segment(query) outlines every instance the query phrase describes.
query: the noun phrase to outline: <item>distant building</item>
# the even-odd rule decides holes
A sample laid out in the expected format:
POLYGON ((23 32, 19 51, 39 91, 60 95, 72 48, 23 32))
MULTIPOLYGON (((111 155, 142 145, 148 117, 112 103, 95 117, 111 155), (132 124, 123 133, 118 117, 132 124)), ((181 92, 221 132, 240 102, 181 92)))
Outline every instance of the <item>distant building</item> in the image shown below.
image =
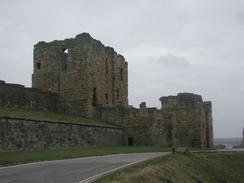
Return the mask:
POLYGON ((242 142, 242 146, 244 146, 244 128, 243 126, 243 131, 242 136, 243 134, 242 142))

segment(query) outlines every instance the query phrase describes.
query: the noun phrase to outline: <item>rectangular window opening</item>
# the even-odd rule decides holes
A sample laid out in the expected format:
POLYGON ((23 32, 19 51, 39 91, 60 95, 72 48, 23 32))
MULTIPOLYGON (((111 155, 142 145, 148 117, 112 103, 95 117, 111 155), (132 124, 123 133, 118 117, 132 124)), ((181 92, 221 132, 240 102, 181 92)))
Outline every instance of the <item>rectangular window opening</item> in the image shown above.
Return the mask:
POLYGON ((108 94, 106 92, 105 96, 106 104, 108 104, 108 94))
POLYGON ((37 70, 38 69, 41 69, 41 63, 38 62, 36 65, 37 70))
POLYGON ((108 62, 106 57, 106 74, 108 74, 108 62))
POLYGON ((120 79, 122 82, 123 78, 123 69, 121 67, 120 72, 120 79))
POLYGON ((93 91, 92 96, 92 106, 95 107, 97 102, 96 89, 97 88, 93 88, 93 89, 92 93, 93 91))
POLYGON ((119 91, 119 89, 117 87, 116 92, 116 97, 118 101, 119 99, 119 94, 120 96, 119 91))

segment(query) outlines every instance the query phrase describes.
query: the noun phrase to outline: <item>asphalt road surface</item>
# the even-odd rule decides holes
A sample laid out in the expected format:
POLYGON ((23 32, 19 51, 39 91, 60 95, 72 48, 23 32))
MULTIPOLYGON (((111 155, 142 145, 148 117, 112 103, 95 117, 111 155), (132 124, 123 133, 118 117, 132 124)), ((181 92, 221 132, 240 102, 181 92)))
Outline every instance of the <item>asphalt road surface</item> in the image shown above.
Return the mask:
POLYGON ((132 153, 130 154, 123 154, 100 156, 88 157, 72 159, 42 162, 14 166, 4 167, 0 167, 0 182, 3 183, 69 183, 88 182, 92 180, 94 176, 101 175, 110 171, 118 169, 135 163, 153 158, 160 156, 170 154, 168 153, 132 153))

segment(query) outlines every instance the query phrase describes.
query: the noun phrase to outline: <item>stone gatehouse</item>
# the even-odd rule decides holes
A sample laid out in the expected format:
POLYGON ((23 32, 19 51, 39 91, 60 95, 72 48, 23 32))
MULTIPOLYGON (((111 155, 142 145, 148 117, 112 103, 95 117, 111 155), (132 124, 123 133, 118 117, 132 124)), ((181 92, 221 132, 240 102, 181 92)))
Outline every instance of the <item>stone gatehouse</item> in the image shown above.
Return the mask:
POLYGON ((211 148, 213 144, 212 109, 211 102, 204 102, 200 95, 188 93, 180 93, 176 96, 160 97, 161 109, 153 108, 147 108, 145 102, 142 102, 139 109, 133 107, 128 104, 128 64, 123 56, 115 52, 113 48, 105 46, 99 41, 94 39, 87 33, 82 33, 73 38, 60 41, 56 40, 48 43, 44 42, 37 43, 34 47, 34 66, 32 78, 32 88, 26 88, 20 85, 8 84, 2 81, 0 83, 0 106, 20 108, 42 111, 47 111, 64 113, 78 115, 90 118, 95 118, 119 125, 124 128, 127 138, 127 144, 132 145, 177 146, 206 147, 211 148))

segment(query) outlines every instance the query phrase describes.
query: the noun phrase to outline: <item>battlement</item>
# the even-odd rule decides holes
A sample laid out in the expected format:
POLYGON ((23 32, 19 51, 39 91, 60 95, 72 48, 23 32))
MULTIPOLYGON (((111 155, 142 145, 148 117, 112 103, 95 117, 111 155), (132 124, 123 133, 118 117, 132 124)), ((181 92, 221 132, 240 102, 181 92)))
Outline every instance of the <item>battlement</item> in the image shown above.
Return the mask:
POLYGON ((170 108, 176 108, 181 107, 181 109, 184 105, 184 108, 193 108, 197 105, 203 105, 203 101, 201 96, 196 94, 190 93, 180 93, 176 95, 178 96, 167 96, 162 97, 159 99, 161 102, 161 109, 170 108))
POLYGON ((178 93, 177 96, 171 96, 173 95, 160 97, 159 101, 160 100, 162 102, 169 100, 180 100, 191 101, 189 100, 193 101, 197 101, 202 102, 202 98, 201 95, 196 94, 192 93, 187 93, 183 92, 185 93, 178 93))

